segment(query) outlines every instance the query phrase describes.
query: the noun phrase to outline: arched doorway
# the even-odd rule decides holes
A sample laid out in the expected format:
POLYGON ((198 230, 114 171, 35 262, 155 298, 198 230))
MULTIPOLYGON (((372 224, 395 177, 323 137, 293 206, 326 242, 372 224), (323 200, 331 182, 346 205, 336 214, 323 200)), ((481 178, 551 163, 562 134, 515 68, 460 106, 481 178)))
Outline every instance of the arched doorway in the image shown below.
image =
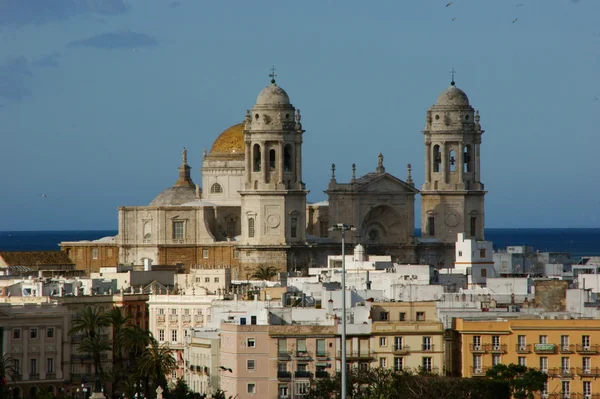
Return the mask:
POLYGON ((29 390, 28 399, 36 399, 38 391, 38 388, 35 386, 31 386, 29 390))
POLYGON ((15 399, 21 399, 22 397, 22 392, 21 388, 17 387, 13 387, 12 394, 12 398, 15 399))

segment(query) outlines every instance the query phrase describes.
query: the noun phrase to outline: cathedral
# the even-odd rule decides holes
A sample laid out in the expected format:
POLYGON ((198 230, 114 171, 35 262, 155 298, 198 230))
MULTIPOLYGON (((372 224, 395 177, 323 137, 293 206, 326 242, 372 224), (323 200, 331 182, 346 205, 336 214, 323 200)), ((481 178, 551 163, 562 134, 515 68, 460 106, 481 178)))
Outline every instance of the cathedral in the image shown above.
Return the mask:
POLYGON ((374 171, 357 177, 355 166, 349 183, 336 180, 334 164, 331 169, 331 179, 326 189, 327 201, 307 204, 307 184, 302 180, 303 142, 304 131, 300 110, 294 107, 288 94, 273 80, 260 92, 253 107, 247 111, 243 122, 229 127, 217 137, 210 150, 203 153, 200 185, 194 183, 184 148, 175 184, 157 195, 147 206, 123 206, 118 208, 118 235, 91 242, 62 242, 61 248, 68 252, 79 268, 94 272, 101 266, 156 264, 198 268, 231 267, 233 279, 246 279, 260 266, 272 266, 282 271, 302 271, 309 267, 324 264, 327 255, 340 253, 341 236, 339 232, 328 230, 331 225, 342 223, 354 226, 357 230, 346 233, 347 251, 360 242, 369 254, 389 254, 398 263, 428 263, 440 268, 453 266, 457 232, 479 240, 484 240, 484 186, 480 179, 480 148, 482 131, 479 114, 470 104, 467 95, 452 82, 440 95, 434 105, 427 110, 424 130, 425 174, 421 191, 416 188, 408 164, 406 181, 386 172, 383 155, 379 154, 374 171), (415 195, 421 198, 421 237, 415 237, 415 195))

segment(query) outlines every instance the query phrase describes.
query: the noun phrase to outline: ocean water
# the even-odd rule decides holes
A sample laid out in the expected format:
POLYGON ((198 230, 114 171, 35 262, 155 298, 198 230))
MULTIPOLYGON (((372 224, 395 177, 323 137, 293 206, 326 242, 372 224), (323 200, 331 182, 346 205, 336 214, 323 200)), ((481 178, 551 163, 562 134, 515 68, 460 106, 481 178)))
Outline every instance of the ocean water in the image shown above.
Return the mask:
MULTIPOLYGON (((559 252, 569 252, 574 259, 583 256, 600 255, 600 229, 529 229, 511 228, 495 229, 491 228, 485 230, 486 240, 493 241, 495 249, 502 249, 510 245, 529 245, 540 251, 559 252)), ((39 251, 60 250, 58 244, 63 241, 71 241, 92 240, 117 234, 116 230, 75 230, 71 231, 18 231, 14 232, 6 231, 0 232, 0 251, 39 251)), ((416 229, 415 235, 420 236, 420 230, 416 229)))

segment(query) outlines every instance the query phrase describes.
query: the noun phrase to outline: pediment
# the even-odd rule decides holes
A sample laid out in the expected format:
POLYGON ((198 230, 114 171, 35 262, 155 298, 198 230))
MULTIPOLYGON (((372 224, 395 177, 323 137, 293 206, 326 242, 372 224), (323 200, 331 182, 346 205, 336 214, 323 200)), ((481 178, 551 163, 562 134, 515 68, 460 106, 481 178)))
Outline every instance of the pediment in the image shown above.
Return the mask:
POLYGON ((383 173, 367 181, 357 189, 358 192, 376 192, 387 193, 410 194, 415 194, 419 192, 416 188, 388 173, 383 173))

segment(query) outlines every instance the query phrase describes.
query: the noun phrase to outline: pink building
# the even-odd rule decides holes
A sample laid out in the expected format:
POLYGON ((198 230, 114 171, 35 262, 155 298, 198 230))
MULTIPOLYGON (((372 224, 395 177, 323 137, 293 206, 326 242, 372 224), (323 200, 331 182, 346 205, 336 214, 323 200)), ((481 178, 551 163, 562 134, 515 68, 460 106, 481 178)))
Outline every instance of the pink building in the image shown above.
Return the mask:
POLYGON ((308 325, 242 325, 223 323, 221 327, 220 369, 221 377, 221 387, 229 398, 230 395, 239 399, 261 398, 270 399, 301 398, 310 386, 310 378, 319 378, 335 372, 336 326, 308 325))

